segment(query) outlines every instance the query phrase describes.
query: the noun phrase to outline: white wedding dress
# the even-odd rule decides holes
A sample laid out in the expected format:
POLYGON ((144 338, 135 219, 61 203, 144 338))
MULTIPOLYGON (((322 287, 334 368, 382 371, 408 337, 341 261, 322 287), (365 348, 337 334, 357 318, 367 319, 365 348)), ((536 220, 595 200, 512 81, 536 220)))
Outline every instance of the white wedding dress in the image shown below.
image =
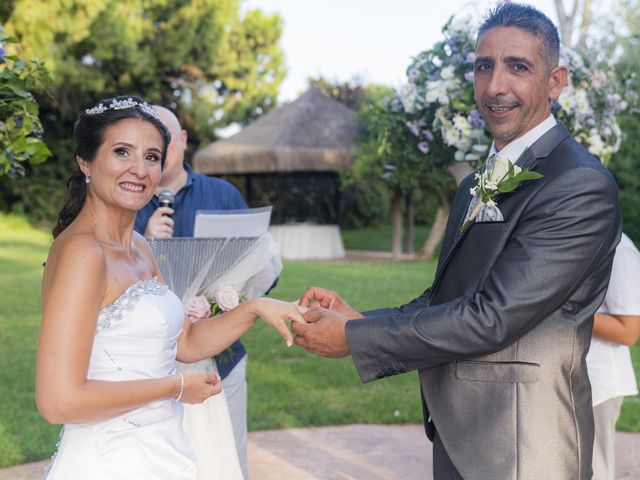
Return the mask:
MULTIPOLYGON (((153 402, 107 421, 65 425, 52 463, 45 471, 45 480, 117 480, 121 479, 152 480, 203 480, 197 469, 206 466, 208 480, 242 479, 233 441, 233 436, 227 411, 216 425, 202 426, 220 434, 222 449, 232 454, 222 456, 216 451, 211 452, 210 457, 197 459, 195 450, 183 424, 183 405, 175 400, 167 399, 153 402)), ((134 283, 115 301, 100 311, 89 365, 88 378, 93 380, 120 381, 159 378, 174 374, 178 337, 183 326, 184 314, 182 303, 169 289, 154 279, 134 283)))

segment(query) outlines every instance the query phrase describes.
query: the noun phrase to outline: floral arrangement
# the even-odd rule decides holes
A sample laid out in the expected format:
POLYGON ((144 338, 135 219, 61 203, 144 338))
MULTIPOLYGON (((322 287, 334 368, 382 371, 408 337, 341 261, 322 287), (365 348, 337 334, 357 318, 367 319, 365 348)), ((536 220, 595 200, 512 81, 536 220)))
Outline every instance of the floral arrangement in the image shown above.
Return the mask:
MULTIPOLYGON (((208 318, 230 310, 238 306, 240 302, 244 300, 235 289, 227 285, 221 285, 216 288, 213 298, 210 298, 204 295, 197 296, 193 298, 187 303, 185 311, 188 318, 193 322, 208 318)), ((219 354, 216 360, 224 364, 233 361, 234 352, 231 346, 219 354)))
MULTIPOLYGON (((441 153, 456 161, 466 161, 476 164, 485 158, 491 143, 491 137, 480 114, 476 108, 473 90, 476 33, 472 26, 477 24, 472 15, 466 12, 450 19, 443 29, 444 40, 435 44, 433 48, 419 54, 407 69, 407 82, 398 92, 389 105, 393 111, 402 113, 406 119, 406 125, 415 140, 415 147, 421 154, 428 155, 433 149, 433 142, 437 142, 441 153)), ((570 69, 570 83, 552 108, 553 115, 565 124, 575 138, 606 165, 612 156, 619 148, 623 136, 616 116, 638 100, 637 95, 631 89, 619 84, 611 67, 608 71, 592 67, 575 51, 563 50, 561 54, 561 63, 570 69)))
POLYGON ((565 124, 576 140, 583 144, 592 154, 600 158, 603 164, 607 165, 612 155, 619 150, 623 135, 617 120, 617 115, 636 103, 638 99, 637 94, 631 89, 629 84, 621 84, 616 81, 615 69, 611 66, 606 70, 590 67, 576 51, 561 49, 560 63, 570 69, 570 83, 565 88, 553 108, 554 115, 565 124))
POLYGON ((194 297, 187 303, 186 312, 189 319, 193 322, 214 316, 232 309, 239 305, 241 298, 238 292, 228 285, 220 285, 216 290, 212 300, 203 295, 194 297))
POLYGON ((473 86, 475 51, 475 36, 469 26, 473 23, 471 15, 465 14, 451 18, 443 30, 444 40, 436 44, 432 49, 421 53, 413 61, 408 70, 408 81, 390 103, 391 109, 403 111, 407 118, 406 125, 416 140, 416 148, 423 154, 430 154, 432 141, 440 143, 454 160, 475 162, 485 157, 491 142, 485 128, 485 123, 475 105, 473 86))

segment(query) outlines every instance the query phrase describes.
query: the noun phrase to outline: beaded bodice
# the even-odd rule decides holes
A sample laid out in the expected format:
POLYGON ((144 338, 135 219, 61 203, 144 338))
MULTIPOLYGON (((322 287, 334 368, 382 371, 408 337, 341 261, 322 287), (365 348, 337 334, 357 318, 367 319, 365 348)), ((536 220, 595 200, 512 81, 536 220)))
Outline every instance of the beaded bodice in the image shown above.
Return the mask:
POLYGON ((98 318, 88 374, 89 379, 114 380, 129 380, 149 378, 157 378, 173 374, 177 348, 177 338, 184 323, 184 313, 182 303, 166 286, 153 278, 134 283, 116 300, 100 310, 98 318))
POLYGON ((151 279, 139 281, 133 284, 125 290, 122 295, 113 302, 101 309, 98 316, 97 331, 110 327, 112 323, 120 321, 123 317, 134 309, 137 302, 140 297, 146 294, 157 295, 164 295, 168 289, 167 285, 160 284, 155 277, 151 279))

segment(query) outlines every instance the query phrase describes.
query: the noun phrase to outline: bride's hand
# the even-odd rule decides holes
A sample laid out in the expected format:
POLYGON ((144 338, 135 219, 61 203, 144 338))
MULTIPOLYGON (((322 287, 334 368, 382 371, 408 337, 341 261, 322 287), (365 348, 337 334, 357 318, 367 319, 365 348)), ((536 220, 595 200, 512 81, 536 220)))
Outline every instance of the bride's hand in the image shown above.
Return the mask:
POLYGON ((195 371, 183 371, 184 385, 182 395, 180 399, 183 403, 194 404, 198 404, 203 402, 211 396, 218 394, 222 391, 222 386, 220 378, 218 374, 214 372, 211 373, 195 371))
POLYGON ((293 303, 286 302, 274 299, 264 297, 252 301, 252 310, 257 317, 261 318, 268 324, 277 330, 281 335, 289 348, 293 343, 293 334, 288 330, 287 321, 294 321, 303 323, 307 323, 299 311, 297 306, 293 303))

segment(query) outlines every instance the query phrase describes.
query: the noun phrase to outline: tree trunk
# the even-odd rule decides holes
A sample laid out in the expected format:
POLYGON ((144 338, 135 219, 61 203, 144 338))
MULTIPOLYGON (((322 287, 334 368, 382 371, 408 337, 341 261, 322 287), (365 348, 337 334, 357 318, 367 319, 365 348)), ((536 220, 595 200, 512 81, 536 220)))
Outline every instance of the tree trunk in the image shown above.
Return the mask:
POLYGON ((570 14, 566 14, 562 0, 555 0, 556 11, 558 18, 561 41, 565 47, 571 47, 571 43, 574 25, 577 14, 580 1, 578 0, 574 0, 570 14))
POLYGON ((423 260, 428 260, 434 257, 437 248, 443 239, 449 214, 450 210, 450 205, 445 196, 439 194, 442 204, 437 210, 431 229, 422 247, 416 257, 423 260))
POLYGON ((398 193, 394 193, 392 201, 392 215, 393 219, 392 242, 392 252, 394 259, 399 259, 402 253, 402 196, 398 193))
POLYGON ((584 53, 586 50, 586 39, 591 21, 591 0, 583 0, 582 15, 580 30, 577 46, 584 53))
POLYGON ((405 197, 406 213, 406 252, 411 255, 415 254, 414 241, 414 212, 413 197, 410 193, 405 197))

